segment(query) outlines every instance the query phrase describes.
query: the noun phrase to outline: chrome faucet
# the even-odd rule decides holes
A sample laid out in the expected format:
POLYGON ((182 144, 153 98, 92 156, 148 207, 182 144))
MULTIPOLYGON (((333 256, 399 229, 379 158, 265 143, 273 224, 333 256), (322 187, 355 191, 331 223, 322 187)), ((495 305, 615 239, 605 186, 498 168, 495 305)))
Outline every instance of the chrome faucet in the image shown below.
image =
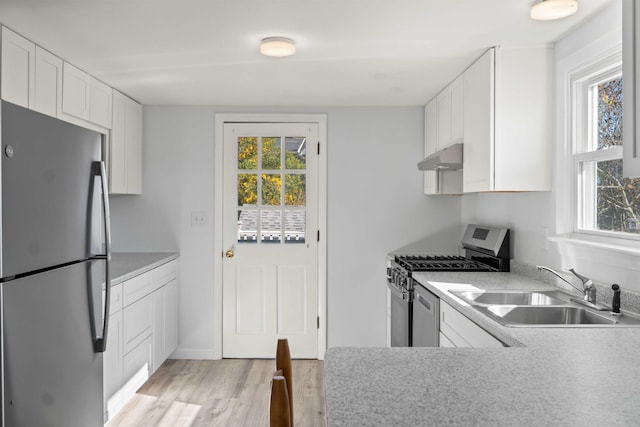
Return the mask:
POLYGON ((596 288, 592 280, 578 273, 572 268, 566 269, 573 274, 579 279, 581 280, 584 292, 584 300, 596 305, 596 288))
POLYGON ((592 280, 578 273, 572 268, 565 269, 582 281, 582 289, 579 288, 552 269, 545 266, 537 266, 537 270, 545 270, 553 274, 557 277, 577 290, 583 295, 583 299, 576 299, 572 298, 572 301, 579 303, 598 310, 609 310, 611 307, 597 303, 596 299, 597 297, 597 291, 595 285, 592 280))

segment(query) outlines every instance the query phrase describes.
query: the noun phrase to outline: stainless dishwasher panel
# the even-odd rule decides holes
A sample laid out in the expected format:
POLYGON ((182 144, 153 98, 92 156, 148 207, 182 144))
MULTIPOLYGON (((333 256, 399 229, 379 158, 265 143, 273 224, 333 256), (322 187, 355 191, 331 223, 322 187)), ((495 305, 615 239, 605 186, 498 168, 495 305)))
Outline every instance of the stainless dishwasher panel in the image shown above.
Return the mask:
POLYGON ((439 298, 415 281, 414 293, 413 322, 412 341, 414 347, 439 347, 439 298))
POLYGON ((411 292, 399 289, 393 282, 388 282, 388 287, 390 291, 390 341, 391 347, 407 347, 411 346, 412 336, 411 325, 413 305, 411 301, 411 292))

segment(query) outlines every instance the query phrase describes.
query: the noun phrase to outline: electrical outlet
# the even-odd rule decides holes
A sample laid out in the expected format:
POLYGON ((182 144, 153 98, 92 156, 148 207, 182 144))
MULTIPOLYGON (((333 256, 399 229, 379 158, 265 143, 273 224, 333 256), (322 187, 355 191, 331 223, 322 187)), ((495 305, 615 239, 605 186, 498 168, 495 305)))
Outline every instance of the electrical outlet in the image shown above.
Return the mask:
POLYGON ((207 217, 206 212, 202 211, 193 211, 195 212, 191 212, 191 226, 194 227, 201 227, 206 225, 207 223, 207 217))

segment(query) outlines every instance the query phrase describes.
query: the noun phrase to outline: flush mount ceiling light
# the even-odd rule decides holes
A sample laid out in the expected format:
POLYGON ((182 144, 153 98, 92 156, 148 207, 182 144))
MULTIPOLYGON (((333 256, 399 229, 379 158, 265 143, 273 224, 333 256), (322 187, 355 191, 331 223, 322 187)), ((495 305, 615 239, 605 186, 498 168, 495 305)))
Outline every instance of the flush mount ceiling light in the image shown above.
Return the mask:
POLYGON ((531 18, 535 20, 542 20, 544 21, 560 19, 574 14, 578 9, 577 0, 541 0, 540 2, 532 6, 531 11, 531 18))
POLYGON ((271 37, 262 39, 260 46, 260 51, 263 55, 267 56, 276 57, 284 57, 293 55, 296 51, 294 42, 292 39, 280 37, 271 37))

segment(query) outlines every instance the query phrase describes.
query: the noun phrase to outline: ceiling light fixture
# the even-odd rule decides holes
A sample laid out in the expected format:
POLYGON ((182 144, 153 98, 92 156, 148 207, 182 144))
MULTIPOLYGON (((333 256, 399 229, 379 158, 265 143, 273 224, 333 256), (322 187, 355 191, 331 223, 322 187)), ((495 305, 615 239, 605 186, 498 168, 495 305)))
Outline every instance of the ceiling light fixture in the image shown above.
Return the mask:
POLYGON ((531 7, 531 19, 538 20, 546 21, 564 18, 573 14, 578 10, 578 5, 577 0, 542 0, 531 7))
POLYGON ((278 37, 270 37, 262 39, 260 46, 260 51, 263 55, 267 56, 276 57, 285 57, 293 55, 296 51, 295 44, 293 40, 288 38, 278 37))

